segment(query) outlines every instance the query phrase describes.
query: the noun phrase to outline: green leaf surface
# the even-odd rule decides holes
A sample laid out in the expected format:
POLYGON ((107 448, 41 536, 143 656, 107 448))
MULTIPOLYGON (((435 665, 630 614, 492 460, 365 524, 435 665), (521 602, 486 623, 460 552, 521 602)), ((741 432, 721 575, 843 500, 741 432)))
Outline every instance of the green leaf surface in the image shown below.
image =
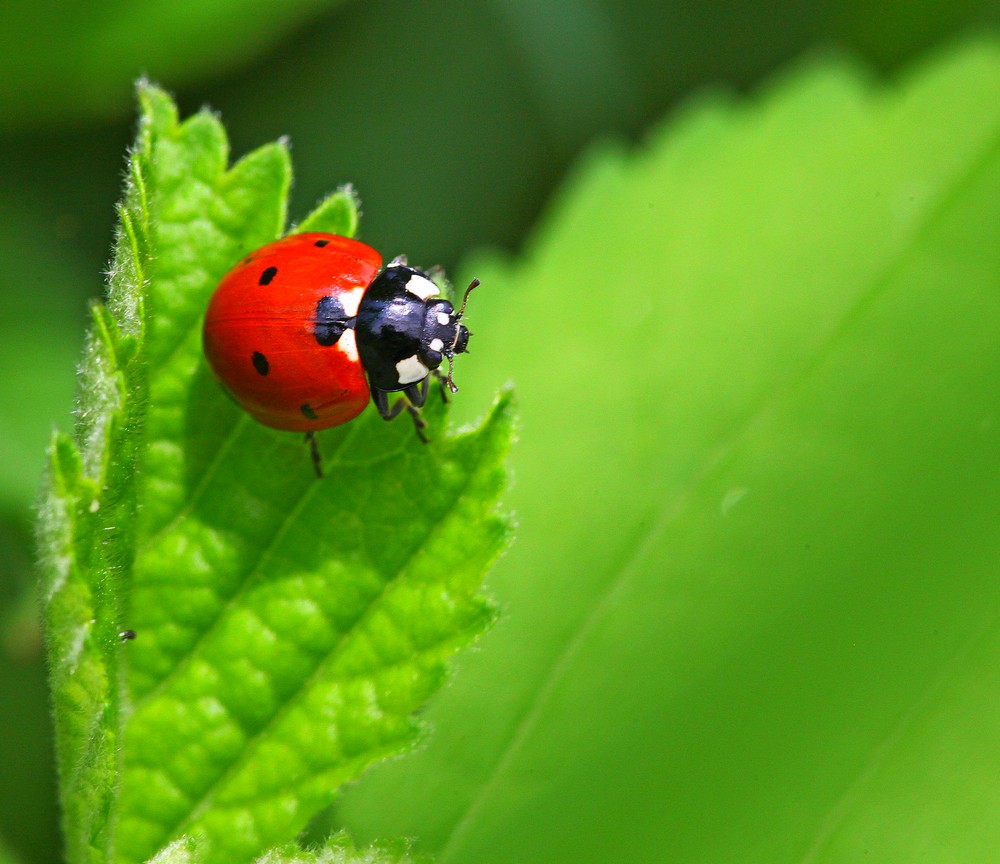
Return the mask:
POLYGON ((932 59, 890 86, 875 85, 852 64, 828 60, 798 69, 746 100, 704 98, 679 114, 637 152, 606 146, 584 164, 519 262, 479 260, 474 347, 492 362, 462 371, 463 390, 483 393, 509 377, 518 380, 524 430, 514 463, 519 541, 490 578, 494 591, 511 611, 427 712, 437 732, 425 751, 376 768, 345 795, 338 816, 358 837, 412 835, 442 864, 513 862, 914 862, 994 862, 1000 845, 1000 674, 1000 532, 1000 45, 981 41, 932 59))
MULTIPOLYGON (((405 423, 386 425, 372 410, 347 426, 319 435, 327 476, 318 481, 300 436, 259 427, 229 401, 209 374, 201 349, 201 317, 209 296, 223 274, 247 253, 282 233, 291 172, 285 144, 266 145, 229 168, 228 144, 219 120, 205 111, 180 124, 172 99, 154 86, 139 87, 142 117, 107 306, 96 306, 80 392, 76 434, 56 438, 42 522, 46 612, 69 862, 248 861, 269 847, 290 842, 368 763, 411 747, 422 728, 412 714, 445 679, 448 658, 491 624, 494 607, 477 592, 484 572, 508 542, 509 523, 495 508, 507 480, 503 466, 511 438, 511 395, 504 392, 479 426, 448 434, 443 403, 428 410, 434 443, 422 446, 405 423)), ((312 229, 352 234, 358 223, 353 191, 344 187, 303 222, 312 229)))

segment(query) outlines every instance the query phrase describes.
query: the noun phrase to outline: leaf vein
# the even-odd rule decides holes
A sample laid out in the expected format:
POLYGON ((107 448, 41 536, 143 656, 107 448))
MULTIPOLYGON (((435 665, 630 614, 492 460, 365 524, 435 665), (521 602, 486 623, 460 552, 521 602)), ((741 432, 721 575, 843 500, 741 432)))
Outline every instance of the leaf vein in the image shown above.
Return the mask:
POLYGON ((333 660, 337 658, 343 648, 368 618, 378 609, 392 587, 398 584, 409 568, 411 563, 454 516, 457 503, 462 500, 472 483, 483 469, 490 466, 489 453, 481 452, 475 466, 466 473, 461 486, 457 488, 441 518, 430 522, 428 531, 421 541, 416 543, 405 561, 400 564, 395 574, 386 579, 377 595, 373 597, 357 620, 341 635, 337 642, 317 664, 313 672, 309 674, 266 723, 249 738, 243 747, 240 754, 204 792, 189 814, 167 831, 167 838, 174 837, 189 829, 203 813, 213 806, 213 796, 231 778, 253 759, 259 745, 269 737, 270 730, 308 694, 333 660))
MULTIPOLYGON (((204 629, 188 651, 159 683, 134 704, 137 711, 158 697, 190 664, 198 653, 198 650, 217 629, 227 613, 235 609, 239 601, 256 582, 265 564, 270 558, 284 537, 297 520, 299 515, 322 484, 316 481, 308 487, 294 507, 290 510, 277 527, 270 541, 254 565, 247 573, 236 590, 219 609, 216 615, 204 629)), ((341 441, 341 446, 351 436, 346 434, 341 441)))

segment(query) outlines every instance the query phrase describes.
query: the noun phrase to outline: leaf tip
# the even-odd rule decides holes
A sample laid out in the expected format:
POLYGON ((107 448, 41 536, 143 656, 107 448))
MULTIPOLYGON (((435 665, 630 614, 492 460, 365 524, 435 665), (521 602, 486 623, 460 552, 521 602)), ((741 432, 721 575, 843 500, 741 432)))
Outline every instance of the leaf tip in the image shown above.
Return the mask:
POLYGON ((336 234, 347 237, 352 237, 356 235, 360 219, 360 202, 352 184, 344 184, 321 201, 307 217, 294 229, 296 232, 319 231, 336 234))
POLYGON ((198 858, 198 844, 194 837, 185 835, 164 847, 148 860, 147 864, 193 864, 198 858))
POLYGON ((140 122, 144 125, 152 126, 157 129, 169 128, 178 125, 178 110, 174 101, 170 94, 164 89, 143 76, 136 81, 136 94, 140 109, 140 122))

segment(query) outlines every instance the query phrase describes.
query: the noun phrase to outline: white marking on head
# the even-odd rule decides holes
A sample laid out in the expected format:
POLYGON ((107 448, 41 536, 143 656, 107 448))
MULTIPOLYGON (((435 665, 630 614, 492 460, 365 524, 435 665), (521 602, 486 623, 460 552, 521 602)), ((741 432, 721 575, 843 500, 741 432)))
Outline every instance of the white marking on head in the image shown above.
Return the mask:
POLYGON ((396 367, 398 378, 400 384, 410 384, 422 380, 428 375, 430 370, 420 362, 416 355, 414 355, 397 362, 396 367))
POLYGON ((352 289, 343 291, 339 296, 342 305, 348 317, 355 317, 358 313, 359 306, 363 295, 366 289, 363 285, 352 289))
POLYGON ((448 325, 451 320, 451 316, 444 312, 437 312, 437 320, 439 324, 444 325, 448 325))
POLYGON ((349 328, 344 330, 335 346, 348 357, 353 362, 357 362, 359 357, 354 329, 349 328))
POLYGON ((431 341, 429 346, 431 350, 439 352, 443 349, 444 345, 443 340, 436 338, 431 341))
POLYGON ((440 293, 440 289, 429 279, 417 273, 413 273, 406 284, 406 290, 426 301, 432 297, 436 296, 440 293))

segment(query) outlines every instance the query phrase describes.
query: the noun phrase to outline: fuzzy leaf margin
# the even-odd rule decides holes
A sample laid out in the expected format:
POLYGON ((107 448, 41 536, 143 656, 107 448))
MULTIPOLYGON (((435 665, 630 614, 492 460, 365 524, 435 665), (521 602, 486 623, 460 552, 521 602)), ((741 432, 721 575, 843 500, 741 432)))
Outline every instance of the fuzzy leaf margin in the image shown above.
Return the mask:
MULTIPOLYGON (((266 145, 229 167, 228 143, 219 119, 205 110, 182 122, 168 94, 144 82, 138 87, 142 118, 130 168, 106 306, 96 305, 80 379, 76 433, 54 438, 39 524, 44 612, 51 666, 62 801, 69 862, 135 862, 166 854, 191 857, 193 848, 170 845, 194 835, 199 862, 248 861, 269 847, 291 842, 340 787, 372 762, 411 747, 422 729, 412 714, 445 679, 448 658, 493 621, 493 605, 478 593, 483 574, 510 539, 510 522, 496 508, 507 479, 503 464, 512 438, 512 396, 504 392, 479 427, 446 433, 446 406, 434 404, 428 411, 435 442, 425 448, 403 423, 387 426, 371 411, 351 425, 322 434, 327 476, 318 482, 298 437, 257 426, 231 404, 211 378, 200 350, 200 316, 217 281, 240 257, 283 233, 291 171, 285 142, 266 145)), ((357 201, 347 186, 320 204, 300 227, 352 235, 357 228, 357 201)))
POLYGON ((125 680, 120 634, 125 619, 136 523, 137 467, 147 386, 140 350, 144 335, 145 282, 151 259, 145 180, 150 139, 149 122, 142 122, 129 168, 124 199, 118 208, 119 221, 110 271, 107 305, 92 306, 93 322, 80 368, 74 435, 56 434, 51 445, 38 522, 42 605, 55 718, 57 761, 67 858, 74 862, 109 860, 113 843, 111 827, 117 777, 121 770, 121 742, 125 680))

